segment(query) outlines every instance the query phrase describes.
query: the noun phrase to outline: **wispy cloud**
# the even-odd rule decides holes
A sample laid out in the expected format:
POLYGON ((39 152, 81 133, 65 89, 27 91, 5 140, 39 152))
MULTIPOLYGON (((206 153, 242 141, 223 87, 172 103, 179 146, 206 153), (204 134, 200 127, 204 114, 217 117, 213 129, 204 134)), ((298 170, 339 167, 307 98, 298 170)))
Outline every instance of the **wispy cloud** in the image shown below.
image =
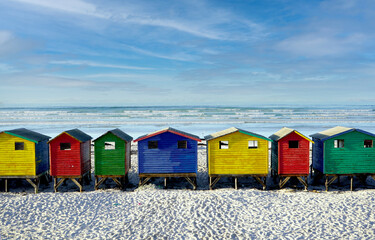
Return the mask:
POLYGON ((133 46, 125 45, 123 45, 127 48, 133 51, 133 52, 140 53, 140 54, 154 57, 159 58, 172 60, 183 61, 192 61, 196 60, 196 57, 192 55, 185 53, 180 53, 162 54, 146 50, 133 46))
POLYGON ((122 4, 119 9, 115 9, 108 6, 107 1, 104 5, 90 3, 80 0, 51 1, 47 0, 12 0, 22 3, 49 9, 78 15, 89 16, 124 24, 135 24, 143 26, 148 26, 164 28, 192 35, 198 37, 216 40, 221 40, 242 41, 257 38, 258 34, 264 36, 262 32, 264 29, 260 24, 245 18, 242 18, 222 8, 218 8, 213 5, 209 5, 204 1, 186 3, 180 3, 185 10, 184 16, 179 16, 171 13, 176 12, 176 8, 179 8, 178 4, 173 3, 171 7, 161 9, 159 4, 141 1, 136 4, 127 2, 122 4), (232 29, 239 29, 238 31, 232 29))
POLYGON ((19 2, 33 5, 37 6, 51 9, 59 11, 67 12, 75 14, 78 14, 90 16, 101 18, 108 18, 111 16, 102 12, 98 11, 96 6, 90 3, 84 2, 86 1, 76 0, 53 1, 47 0, 12 0, 19 2))
POLYGON ((289 52, 300 56, 311 57, 338 56, 352 52, 356 51, 363 43, 363 42, 367 40, 365 35, 359 33, 348 36, 347 37, 327 35, 323 33, 312 33, 298 36, 294 36, 290 38, 284 40, 277 44, 276 47, 277 49, 289 52))
POLYGON ((93 62, 89 61, 79 60, 67 60, 63 61, 52 61, 51 64, 68 65, 85 66, 92 67, 111 68, 121 69, 136 70, 152 70, 153 68, 140 67, 134 66, 123 65, 109 64, 93 62))

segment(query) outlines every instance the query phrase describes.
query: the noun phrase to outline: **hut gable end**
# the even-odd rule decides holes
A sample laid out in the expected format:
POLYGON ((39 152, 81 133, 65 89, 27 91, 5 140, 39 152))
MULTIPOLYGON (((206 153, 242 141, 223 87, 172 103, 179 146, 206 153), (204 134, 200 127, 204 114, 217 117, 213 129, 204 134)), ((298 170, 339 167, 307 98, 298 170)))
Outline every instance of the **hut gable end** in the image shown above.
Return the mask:
POLYGON ((206 136, 208 149, 208 156, 209 174, 268 174, 268 154, 269 142, 271 140, 260 135, 245 131, 232 128, 206 136), (227 141, 228 145, 227 149, 220 149, 220 142, 227 141), (255 145, 258 147, 250 147, 255 145))
POLYGON ((31 176, 36 175, 35 156, 35 143, 26 139, 3 132, 0 135, 0 176, 31 176), (23 150, 15 150, 15 143, 23 143, 23 150))
POLYGON ((51 167, 51 175, 56 176, 73 175, 78 176, 81 172, 81 143, 75 138, 64 132, 52 140, 50 142, 51 167), (61 147, 68 145, 66 144, 70 144, 70 148, 63 148, 61 147))
POLYGON ((177 132, 173 131, 159 131, 158 134, 151 134, 145 137, 138 138, 138 145, 139 167, 139 173, 197 173, 197 142, 200 139, 196 137, 193 138, 191 134, 181 134, 181 130, 177 132), (186 141, 186 148, 178 148, 178 141, 186 141), (157 142, 157 147, 153 148, 149 148, 149 142, 157 142))
POLYGON ((130 137, 125 139, 130 140, 129 142, 119 137, 118 134, 114 134, 113 131, 108 131, 107 133, 94 140, 95 144, 95 175, 101 175, 99 176, 110 175, 120 175, 124 176, 128 172, 129 168, 130 155, 127 154, 127 148, 131 146, 129 144, 132 138, 130 137), (114 144, 113 148, 105 148, 108 143, 114 144))

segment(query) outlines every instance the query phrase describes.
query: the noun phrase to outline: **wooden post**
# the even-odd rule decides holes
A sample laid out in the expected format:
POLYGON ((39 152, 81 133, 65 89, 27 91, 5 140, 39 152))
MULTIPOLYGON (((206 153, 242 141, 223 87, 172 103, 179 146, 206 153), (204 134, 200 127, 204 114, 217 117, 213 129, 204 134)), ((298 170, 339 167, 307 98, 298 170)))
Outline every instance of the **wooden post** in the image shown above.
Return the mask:
POLYGON ((307 177, 304 178, 306 179, 302 179, 302 178, 303 177, 299 176, 296 178, 305 186, 305 190, 307 190, 308 187, 307 182, 307 177))
MULTIPOLYGON (((212 190, 212 177, 209 177, 209 189, 212 190)), ((375 176, 373 176, 373 177, 375 181, 375 176)))
POLYGON ((164 188, 167 188, 167 177, 165 177, 164 180, 164 188))
POLYGON ((5 179, 5 192, 8 192, 8 181, 9 180, 5 179))
POLYGON ((238 188, 238 178, 236 177, 234 179, 235 187, 236 191, 238 188))
POLYGON ((84 191, 83 190, 82 185, 81 186, 80 182, 82 182, 82 178, 79 178, 79 182, 74 178, 71 178, 71 179, 79 188, 80 192, 84 191))
POLYGON ((353 191, 353 176, 351 176, 350 179, 350 191, 353 191))
POLYGON ((325 179, 325 183, 326 191, 328 191, 328 177, 326 174, 325 179))

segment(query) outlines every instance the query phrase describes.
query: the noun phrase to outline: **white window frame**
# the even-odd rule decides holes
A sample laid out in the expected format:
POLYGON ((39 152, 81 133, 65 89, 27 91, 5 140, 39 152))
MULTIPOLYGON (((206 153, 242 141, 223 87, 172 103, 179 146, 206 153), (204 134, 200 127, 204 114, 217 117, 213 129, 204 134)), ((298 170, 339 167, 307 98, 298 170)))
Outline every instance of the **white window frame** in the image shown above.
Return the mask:
POLYGON ((219 141, 219 149, 229 149, 229 141, 219 141))
POLYGON ((345 143, 344 139, 335 139, 334 142, 334 148, 344 148, 345 144, 345 143))
POLYGON ((104 144, 104 149, 107 150, 115 150, 116 148, 116 142, 112 141, 106 141, 104 144))
POLYGON ((248 149, 257 149, 259 145, 258 144, 258 140, 251 140, 249 141, 248 142, 248 149))

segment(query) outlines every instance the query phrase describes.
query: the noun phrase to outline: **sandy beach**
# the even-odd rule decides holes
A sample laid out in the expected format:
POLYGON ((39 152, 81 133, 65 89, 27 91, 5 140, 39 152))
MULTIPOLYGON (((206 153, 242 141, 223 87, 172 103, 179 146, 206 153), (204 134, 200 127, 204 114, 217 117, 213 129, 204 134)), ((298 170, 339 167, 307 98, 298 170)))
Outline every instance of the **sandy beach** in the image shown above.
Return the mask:
POLYGON ((355 180, 355 191, 349 192, 349 181, 343 180, 340 186, 332 185, 330 192, 325 192, 323 185, 310 186, 308 191, 303 190, 302 185, 295 188, 289 187, 279 190, 271 186, 266 192, 252 179, 240 179, 239 190, 233 189, 231 181, 223 179, 213 191, 208 190, 208 179, 206 161, 206 149, 202 145, 199 150, 198 190, 192 191, 190 185, 181 179, 171 179, 167 189, 163 189, 163 179, 157 179, 138 189, 136 145, 132 145, 132 167, 130 175, 130 186, 124 191, 119 190, 110 182, 98 191, 94 191, 93 181, 84 187, 84 192, 80 193, 71 181, 61 186, 59 193, 54 193, 52 183, 47 186, 41 185, 40 193, 33 195, 33 189, 24 181, 11 181, 10 186, 10 193, 0 193, 0 235, 2 239, 315 239, 319 238, 342 239, 371 239, 375 237, 375 217, 371 210, 375 208, 375 181, 367 179, 368 186, 361 185, 359 181, 355 180))

